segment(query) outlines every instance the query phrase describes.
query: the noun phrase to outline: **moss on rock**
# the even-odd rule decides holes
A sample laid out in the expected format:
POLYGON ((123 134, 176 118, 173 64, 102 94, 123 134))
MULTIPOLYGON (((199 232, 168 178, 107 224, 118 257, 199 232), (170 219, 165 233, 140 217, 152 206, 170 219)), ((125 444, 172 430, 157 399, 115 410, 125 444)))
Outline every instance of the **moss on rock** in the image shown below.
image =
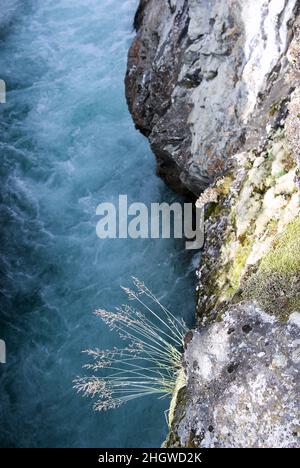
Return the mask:
MULTIPOLYGON (((198 314, 204 322, 221 317, 223 308, 238 295, 242 297, 243 286, 245 288, 244 297, 250 298, 260 297, 260 303, 270 311, 268 290, 273 291, 273 296, 280 295, 277 304, 281 303, 281 309, 285 307, 281 294, 289 297, 287 289, 284 288, 283 269, 278 263, 288 261, 287 251, 284 255, 283 244, 290 245, 291 251, 296 250, 300 252, 299 245, 295 245, 298 225, 294 219, 300 214, 300 198, 296 182, 296 161, 286 138, 284 129, 280 128, 268 137, 265 147, 237 155, 237 164, 235 176, 231 174, 220 179, 209 189, 209 193, 217 193, 217 200, 206 211, 206 241, 202 257, 202 264, 199 271, 198 302, 198 314), (266 272, 267 262, 275 264, 271 274, 266 272), (259 281, 256 293, 253 285, 259 281), (282 241, 280 235, 284 230, 285 234, 282 241), (268 279, 276 276, 276 282, 268 279), (277 254, 273 254, 277 245, 277 254)), ((288 301, 286 314, 299 303, 292 298, 288 301)), ((298 259, 290 259, 292 264, 298 264, 298 259)))

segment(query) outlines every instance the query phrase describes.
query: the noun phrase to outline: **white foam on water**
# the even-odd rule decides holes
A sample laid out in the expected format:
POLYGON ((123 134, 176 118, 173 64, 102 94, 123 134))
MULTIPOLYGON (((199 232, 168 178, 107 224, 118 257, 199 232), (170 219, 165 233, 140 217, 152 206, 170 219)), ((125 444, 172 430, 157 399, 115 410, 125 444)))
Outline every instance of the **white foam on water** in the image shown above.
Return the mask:
POLYGON ((33 0, 19 7, 0 51, 1 70, 8 85, 7 102, 0 110, 1 156, 1 194, 3 198, 1 243, 4 259, 0 326, 10 350, 4 374, 0 377, 1 409, 6 431, 0 433, 0 445, 35 446, 159 447, 167 431, 163 412, 168 406, 168 401, 142 400, 110 413, 93 414, 91 401, 84 400, 73 391, 73 379, 82 372, 81 367, 86 361, 81 351, 89 347, 107 347, 116 344, 116 340, 91 313, 98 307, 111 308, 125 300, 118 287, 128 283, 131 275, 141 277, 176 315, 193 316, 193 272, 189 270, 192 255, 184 253, 184 243, 167 240, 99 240, 96 235, 96 206, 103 201, 117 201, 119 193, 127 193, 130 200, 147 203, 173 200, 174 196, 155 175, 155 163, 147 142, 134 128, 124 98, 124 81, 127 51, 133 34, 132 23, 137 0, 33 0))

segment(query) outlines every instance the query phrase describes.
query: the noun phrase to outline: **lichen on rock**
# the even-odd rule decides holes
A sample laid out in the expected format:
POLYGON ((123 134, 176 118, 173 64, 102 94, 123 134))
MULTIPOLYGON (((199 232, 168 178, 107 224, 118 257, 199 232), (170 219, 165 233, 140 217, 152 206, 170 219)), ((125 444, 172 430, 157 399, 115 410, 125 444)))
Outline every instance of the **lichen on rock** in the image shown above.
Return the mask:
POLYGON ((223 316, 221 322, 216 322, 209 327, 200 328, 194 335, 185 356, 187 378, 188 382, 183 405, 178 405, 174 419, 176 423, 172 425, 167 446, 178 447, 295 447, 299 446, 299 351, 299 313, 295 314, 288 323, 283 323, 261 311, 255 304, 250 302, 243 305, 231 306, 223 316))
MULTIPOLYGON (((268 137, 263 148, 236 155, 235 178, 230 191, 226 197, 220 200, 221 207, 206 220, 206 242, 202 256, 202 262, 199 272, 200 279, 198 290, 198 314, 201 321, 205 321, 216 318, 229 301, 240 296, 249 299, 259 299, 267 295, 260 295, 263 284, 258 278, 260 273, 254 274, 263 260, 273 248, 281 233, 289 229, 287 225, 294 226, 293 222, 300 213, 300 197, 296 181, 296 170, 297 166, 292 150, 286 140, 284 129, 279 129, 273 135, 268 137), (258 281, 259 284, 256 289, 252 286, 258 281)), ((279 256, 283 255, 283 250, 276 252, 279 256)), ((300 235, 295 228, 294 235, 300 235)), ((286 285, 291 284, 286 277, 286 285)), ((282 272, 277 271, 279 275, 282 279, 282 272)), ((297 282, 299 276, 295 275, 297 282)))

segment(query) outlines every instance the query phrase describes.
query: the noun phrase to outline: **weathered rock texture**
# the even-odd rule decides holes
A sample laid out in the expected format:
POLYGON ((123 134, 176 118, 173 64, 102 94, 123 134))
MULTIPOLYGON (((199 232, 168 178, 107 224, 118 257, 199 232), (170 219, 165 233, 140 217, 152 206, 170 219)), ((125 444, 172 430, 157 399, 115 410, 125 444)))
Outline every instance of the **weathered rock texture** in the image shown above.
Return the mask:
POLYGON ((184 372, 180 373, 171 407, 170 433, 166 445, 172 447, 300 447, 299 392, 300 244, 300 117, 300 2, 295 0, 142 0, 135 21, 137 35, 130 50, 126 86, 127 99, 136 125, 149 138, 158 162, 158 173, 177 191, 199 196, 196 204, 206 208, 205 239, 198 275, 197 298, 197 327, 184 355, 184 372))
POLYGON ((241 306, 231 307, 224 315, 221 321, 195 332, 185 357, 188 389, 184 396, 185 404, 178 408, 175 421, 176 430, 171 433, 168 443, 174 447, 297 447, 299 434, 299 421, 297 417, 299 405, 300 342, 299 337, 300 313, 293 314, 286 325, 278 320, 262 312, 252 302, 241 306))
POLYGON ((130 110, 136 125, 149 139, 158 163, 158 173, 177 191, 199 194, 209 183, 232 166, 232 156, 248 142, 253 145, 260 139, 271 112, 274 116, 271 123, 275 124, 285 111, 285 104, 294 85, 284 79, 289 67, 286 54, 292 35, 298 0, 168 0, 141 0, 135 21, 137 35, 129 51, 128 68, 126 79, 126 94, 130 110))

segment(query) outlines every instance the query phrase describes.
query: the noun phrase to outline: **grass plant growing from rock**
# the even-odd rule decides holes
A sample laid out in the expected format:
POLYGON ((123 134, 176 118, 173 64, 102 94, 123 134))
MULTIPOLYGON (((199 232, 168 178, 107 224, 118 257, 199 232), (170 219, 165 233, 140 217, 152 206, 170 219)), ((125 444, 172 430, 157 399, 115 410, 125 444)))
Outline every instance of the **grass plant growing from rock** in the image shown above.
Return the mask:
POLYGON ((130 302, 134 302, 138 307, 126 304, 116 308, 115 311, 98 310, 94 313, 102 319, 111 331, 116 331, 127 344, 122 348, 115 348, 106 350, 92 349, 85 351, 92 361, 84 366, 93 375, 77 378, 74 383, 74 387, 85 396, 95 398, 94 408, 97 412, 116 408, 127 402, 143 396, 156 394, 162 397, 172 395, 176 386, 176 381, 182 367, 182 352, 184 337, 188 330, 183 320, 177 318, 166 308, 159 301, 145 285, 138 278, 133 278, 133 289, 123 288, 130 302))

